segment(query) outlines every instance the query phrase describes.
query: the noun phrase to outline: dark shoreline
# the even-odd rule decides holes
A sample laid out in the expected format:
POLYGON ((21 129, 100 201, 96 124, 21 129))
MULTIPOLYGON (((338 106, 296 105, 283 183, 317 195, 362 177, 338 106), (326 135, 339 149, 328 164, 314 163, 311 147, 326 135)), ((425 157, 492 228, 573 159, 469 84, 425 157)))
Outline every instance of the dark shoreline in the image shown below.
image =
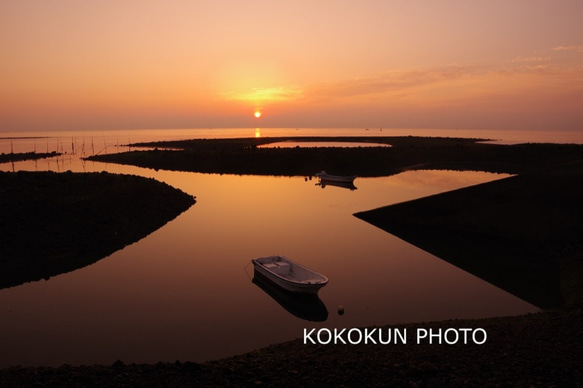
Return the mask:
MULTIPOLYGON (((571 297, 565 307, 530 315, 480 320, 461 320, 401 325, 413 329, 418 327, 439 328, 482 327, 488 330, 488 342, 484 345, 414 345, 389 346, 341 345, 304 345, 298 340, 261 349, 243 355, 199 364, 186 361, 148 365, 125 364, 121 361, 109 366, 62 366, 58 368, 0 368, 0 386, 161 386, 401 386, 405 387, 476 386, 579 386, 583 380, 583 374, 579 361, 583 355, 583 317, 580 294, 581 272, 571 271, 571 297)), ((161 169, 241 174, 310 175, 325 168, 329 173, 356 173, 362 176, 390 175, 409 169, 449 169, 494 171, 533 176, 533 187, 571 192, 578 184, 569 178, 581 178, 581 169, 576 168, 573 176, 561 181, 563 186, 548 185, 562 170, 555 166, 583 159, 583 145, 528 144, 507 146, 480 143, 473 139, 386 138, 394 147, 378 149, 317 149, 308 151, 279 149, 264 151, 255 147, 256 139, 234 139, 219 141, 201 140, 182 142, 182 151, 155 150, 98 156, 90 159, 161 169), (551 172, 543 181, 545 171, 551 172)), ((582 265, 581 244, 574 242, 566 252, 560 252, 561 242, 554 251, 552 260, 564 260, 577 268, 582 265)), ((481 205, 501 203, 500 196, 493 195, 487 186, 481 205)), ((415 206, 428 206, 437 213, 446 201, 426 204, 404 203, 415 214, 415 206)), ((421 216, 410 219, 411 236, 425 219, 421 216)), ((526 204, 531 211, 537 211, 541 198, 526 204)), ((574 203, 578 204, 579 191, 573 191, 574 203)), ((169 143, 156 143, 152 147, 170 147, 169 143)), ((388 221, 378 212, 376 222, 388 221)), ((554 199, 552 195, 543 195, 542 200, 554 199)), ((516 198, 521 199, 521 192, 515 188, 516 198)), ((447 220, 450 224, 468 219, 447 220)), ((273 143, 277 139, 262 139, 273 143)), ((577 212, 574 219, 580 223, 577 212)), ((474 234, 483 235, 478 229, 474 234)))
POLYGON ((541 308, 554 308, 583 305, 583 290, 576 279, 583 279, 583 179, 583 159, 515 176, 500 180, 355 214, 355 216, 423 249, 541 308))
POLYGON ((62 155, 54 151, 50 153, 35 153, 37 152, 18 153, 0 154, 0 163, 4 163, 21 161, 30 160, 40 159, 58 156, 62 155))
POLYGON ((484 143, 484 139, 407 137, 314 137, 214 139, 144 143, 137 143, 130 146, 151 147, 151 151, 132 151, 113 154, 90 156, 88 160, 131 165, 148 168, 191 172, 289 176, 310 176, 322 170, 334 175, 357 175, 363 177, 387 176, 414 169, 437 169, 470 170, 517 174, 577 159, 583 157, 583 145, 565 144, 529 144, 503 145, 484 143), (260 148, 259 146, 284 140, 323 142, 336 141, 389 143, 393 147, 366 147, 344 148, 333 147, 313 148, 260 148))
POLYGON ((0 289, 15 286, 27 282, 45 279, 89 265, 132 243, 137 241, 159 228, 193 205, 195 201, 193 197, 158 181, 136 176, 102 173, 81 173, 21 172, 0 172, 0 272, 0 289))

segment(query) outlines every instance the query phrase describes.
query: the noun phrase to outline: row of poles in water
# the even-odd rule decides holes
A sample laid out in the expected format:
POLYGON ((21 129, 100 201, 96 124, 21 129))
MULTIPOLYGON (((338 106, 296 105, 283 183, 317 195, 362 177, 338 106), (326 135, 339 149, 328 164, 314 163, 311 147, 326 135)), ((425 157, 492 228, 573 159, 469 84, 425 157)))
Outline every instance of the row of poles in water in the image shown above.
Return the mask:
MULTIPOLYGON (((64 143, 59 137, 57 140, 55 149, 51 149, 49 138, 46 142, 46 154, 56 154, 43 159, 46 160, 48 170, 52 170, 51 165, 51 160, 56 161, 56 171, 59 172, 64 169, 64 166, 67 156, 70 163, 72 157, 79 157, 84 167, 85 165, 85 157, 107 153, 108 147, 107 139, 104 136, 103 143, 103 148, 97 151, 93 137, 91 137, 91 143, 86 145, 86 138, 82 138, 79 146, 79 139, 72 137, 70 150, 66 150, 64 143)), ((32 151, 26 151, 21 153, 27 153, 29 152, 38 153, 36 139, 33 143, 32 151)), ((14 141, 10 140, 10 155, 16 155, 14 152, 14 141)), ((16 171, 15 161, 14 158, 10 158, 11 168, 13 172, 16 171)), ((114 146, 116 150, 120 147, 118 138, 114 146)), ((35 169, 38 169, 38 159, 34 159, 35 169)), ((128 150, 131 150, 130 142, 128 139, 128 150)))

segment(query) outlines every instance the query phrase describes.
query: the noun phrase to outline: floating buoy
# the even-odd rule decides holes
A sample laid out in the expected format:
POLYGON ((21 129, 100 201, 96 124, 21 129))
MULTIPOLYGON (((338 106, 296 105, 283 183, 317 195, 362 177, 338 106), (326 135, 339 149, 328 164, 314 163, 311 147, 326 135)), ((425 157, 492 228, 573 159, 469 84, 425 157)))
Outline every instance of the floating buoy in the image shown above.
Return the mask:
POLYGON ((339 315, 343 315, 344 313, 344 307, 343 305, 339 305, 338 308, 338 313, 339 315))

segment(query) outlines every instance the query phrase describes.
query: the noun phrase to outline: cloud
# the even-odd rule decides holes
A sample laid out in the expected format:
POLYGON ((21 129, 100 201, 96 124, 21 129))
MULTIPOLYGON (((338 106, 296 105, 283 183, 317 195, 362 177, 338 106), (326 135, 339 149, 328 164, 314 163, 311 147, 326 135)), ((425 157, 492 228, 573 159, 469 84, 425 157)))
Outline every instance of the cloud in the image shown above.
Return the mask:
POLYGON ((448 82, 464 78, 469 76, 473 77, 479 75, 484 74, 484 69, 477 66, 465 66, 453 65, 448 67, 429 69, 420 68, 408 70, 395 70, 387 72, 374 76, 362 77, 336 82, 326 83, 314 85, 306 89, 305 93, 307 97, 318 98, 343 98, 375 94, 380 94, 392 92, 399 92, 416 87, 429 85, 441 82, 448 82))
POLYGON ((562 46, 554 47, 553 50, 556 51, 568 51, 583 52, 583 45, 579 45, 577 46, 571 45, 573 46, 562 46))
MULTIPOLYGON (((315 104, 321 106, 333 103, 349 104, 356 103, 391 105, 421 104, 441 106, 448 101, 480 96, 509 95, 515 96, 517 92, 527 93, 544 88, 548 90, 565 89, 572 89, 583 80, 583 65, 571 58, 556 58, 560 55, 525 55, 502 61, 480 64, 453 64, 437 67, 420 67, 409 69, 396 69, 370 75, 334 81, 297 86, 283 86, 243 89, 238 89, 220 94, 226 100, 264 104, 280 102, 288 104, 315 104)), ((583 50, 583 46, 562 46, 553 50, 575 52, 579 49, 583 50)))
POLYGON ((253 88, 246 90, 239 90, 223 92, 222 94, 223 98, 230 100, 243 101, 256 103, 275 102, 286 101, 296 99, 302 94, 302 90, 300 88, 293 86, 278 86, 280 87, 257 88, 253 88))
MULTIPOLYGON (((579 61, 574 61, 570 58, 554 58, 550 56, 534 55, 532 56, 519 56, 509 60, 478 65, 470 64, 454 64, 446 66, 395 70, 384 72, 377 75, 311 85, 304 90, 304 97, 313 101, 327 101, 358 98, 364 96, 368 97, 368 102, 374 99, 385 100, 389 97, 392 102, 413 96, 417 99, 441 101, 446 96, 462 96, 498 93, 513 93, 517 90, 533 90, 540 86, 571 89, 583 79, 583 67, 579 61)), ((583 46, 561 47, 560 50, 583 51, 583 46)))
POLYGON ((538 62, 547 61, 551 59, 550 57, 543 57, 537 56, 533 56, 531 57, 517 57, 511 60, 512 63, 531 62, 538 62))

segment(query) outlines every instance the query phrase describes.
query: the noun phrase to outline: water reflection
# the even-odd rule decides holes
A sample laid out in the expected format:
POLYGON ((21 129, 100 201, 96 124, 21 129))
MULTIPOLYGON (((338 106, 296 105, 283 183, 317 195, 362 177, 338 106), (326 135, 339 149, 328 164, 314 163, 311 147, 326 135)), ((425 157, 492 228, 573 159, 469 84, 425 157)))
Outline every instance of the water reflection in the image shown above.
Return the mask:
POLYGON ((323 180, 318 183, 316 183, 316 186, 320 186, 323 190, 327 186, 331 186, 338 187, 351 190, 352 191, 357 189, 353 182, 341 182, 325 181, 323 180))
MULTIPOLYGON (((186 360, 200 362, 241 353, 300 336, 307 323, 277 303, 270 302, 241 271, 240 263, 270 251, 300 258, 307 267, 318 268, 334 281, 319 293, 328 306, 344 305, 349 315, 328 314, 326 320, 310 323, 315 327, 354 327, 459 318, 476 318, 534 312, 535 307, 353 216, 357 212, 492 180, 502 176, 486 173, 441 171, 414 171, 383 178, 360 178, 358 191, 316 189, 302 177, 242 176, 161 171, 88 161, 85 165, 65 158, 60 163, 60 169, 76 171, 103 171, 139 175, 163 181, 201 199, 197 205, 145 238, 90 266, 43 281, 0 290, 0 366, 21 365, 110 364, 119 359, 127 363, 186 360)), ((323 320, 323 311, 313 303, 307 316, 323 320)), ((35 162, 18 162, 17 169, 35 169, 35 162)), ((38 169, 47 167, 39 160, 38 169)))
MULTIPOLYGON (((288 141, 283 141, 265 144, 258 146, 258 148, 323 148, 328 147, 349 148, 372 147, 392 147, 392 145, 383 143, 365 142, 332 141, 302 141, 290 140, 288 141)), ((257 135, 259 133, 256 129, 256 137, 261 137, 257 135)))
POLYGON ((256 285, 283 307, 287 311, 300 319, 317 322, 322 322, 327 320, 328 316, 328 312, 324 303, 316 294, 301 294, 289 292, 278 286, 261 274, 255 271, 252 283, 256 285))

